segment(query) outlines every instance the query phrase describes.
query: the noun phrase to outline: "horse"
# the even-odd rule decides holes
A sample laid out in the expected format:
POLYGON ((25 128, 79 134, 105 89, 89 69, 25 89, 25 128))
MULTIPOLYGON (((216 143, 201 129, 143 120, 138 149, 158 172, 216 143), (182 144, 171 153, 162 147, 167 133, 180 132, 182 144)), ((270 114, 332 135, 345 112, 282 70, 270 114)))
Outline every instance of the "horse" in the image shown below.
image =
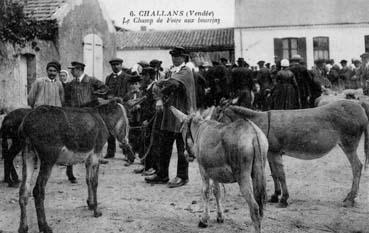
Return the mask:
POLYGON ((27 218, 27 214, 26 210, 30 188, 30 183, 34 169, 34 159, 36 155, 40 161, 40 168, 36 183, 33 192, 37 215, 39 230, 45 233, 51 233, 52 229, 48 225, 46 220, 44 207, 45 189, 46 184, 51 174, 52 167, 56 164, 69 165, 79 163, 84 161, 86 168, 86 181, 88 188, 88 195, 87 204, 90 210, 93 210, 95 218, 101 216, 102 214, 97 205, 97 194, 99 163, 99 157, 102 157, 102 150, 108 139, 109 133, 116 137, 119 142, 123 145, 127 153, 133 154, 128 138, 129 124, 125 108, 120 104, 112 100, 106 104, 91 108, 75 108, 48 106, 40 106, 30 112, 23 120, 19 128, 19 133, 25 144, 22 150, 23 169, 22 170, 22 181, 19 193, 19 201, 21 212, 20 218, 19 233, 24 233, 28 231, 27 218))
POLYGON ((282 161, 282 155, 287 155, 296 158, 307 160, 317 159, 325 155, 329 152, 337 145, 339 145, 347 157, 351 165, 353 176, 353 180, 351 190, 344 200, 344 206, 348 207, 354 205, 354 200, 357 195, 361 174, 362 164, 357 155, 357 150, 360 139, 363 133, 365 140, 364 146, 365 154, 365 165, 369 164, 369 135, 368 126, 369 104, 365 103, 357 103, 347 100, 340 100, 315 108, 295 110, 273 110, 265 112, 259 112, 237 106, 219 107, 214 111, 212 118, 222 122, 231 122, 240 119, 247 119, 253 121, 267 136, 269 143, 268 159, 274 183, 275 191, 271 197, 270 202, 279 202, 279 207, 287 207, 289 194, 286 183, 286 179, 282 161), (283 192, 281 199, 279 201, 279 195, 281 195, 281 187, 283 192))
POLYGON ((202 115, 188 116, 172 106, 171 110, 180 122, 184 122, 182 129, 182 136, 187 139, 187 133, 192 140, 192 149, 197 157, 203 185, 202 190, 202 195, 205 206, 201 219, 199 223, 199 227, 207 227, 209 218, 209 203, 210 181, 213 181, 213 190, 217 205, 217 223, 223 223, 224 219, 221 201, 220 183, 232 183, 236 182, 240 185, 240 190, 248 204, 252 221, 256 232, 261 232, 261 220, 263 216, 263 208, 266 194, 265 165, 268 148, 268 143, 265 135, 255 124, 248 120, 244 120, 240 119, 230 123, 220 123, 209 119, 211 115, 211 110, 202 115), (208 120, 205 115, 209 115, 208 120))
MULTIPOLYGON (((18 134, 18 129, 23 119, 26 115, 33 110, 29 108, 20 108, 12 111, 5 116, 3 121, 1 125, 0 134, 1 139, 2 137, 2 153, 4 160, 4 182, 8 183, 8 187, 17 187, 20 182, 16 171, 13 163, 14 159, 21 151, 24 145, 24 143, 21 139, 18 134), (8 140, 11 139, 11 145, 9 148, 8 140)), ((67 167, 66 173, 68 178, 72 183, 76 183, 76 179, 73 174, 73 170, 71 165, 67 167)))

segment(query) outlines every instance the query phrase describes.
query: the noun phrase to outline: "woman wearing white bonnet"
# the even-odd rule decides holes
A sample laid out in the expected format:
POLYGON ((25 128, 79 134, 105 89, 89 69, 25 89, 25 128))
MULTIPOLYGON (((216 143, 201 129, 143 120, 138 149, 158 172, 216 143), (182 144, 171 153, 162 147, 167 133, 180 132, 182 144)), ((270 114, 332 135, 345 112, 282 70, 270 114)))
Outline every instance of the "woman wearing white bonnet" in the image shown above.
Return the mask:
POLYGON ((67 70, 61 70, 59 74, 59 78, 62 83, 64 84, 71 81, 70 78, 69 74, 67 70))

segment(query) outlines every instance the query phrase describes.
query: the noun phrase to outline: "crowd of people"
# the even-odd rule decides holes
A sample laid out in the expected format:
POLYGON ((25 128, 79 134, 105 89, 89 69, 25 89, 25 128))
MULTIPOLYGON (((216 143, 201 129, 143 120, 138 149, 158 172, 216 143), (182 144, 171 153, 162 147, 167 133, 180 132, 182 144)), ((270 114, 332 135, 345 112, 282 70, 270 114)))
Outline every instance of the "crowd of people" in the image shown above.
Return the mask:
MULTIPOLYGON (((172 58, 173 66, 165 72, 161 66, 162 62, 156 58, 150 62, 140 61, 130 69, 124 68, 123 59, 114 58, 109 61, 112 71, 103 82, 96 78, 88 75, 84 72, 85 64, 74 60, 69 67, 72 77, 70 79, 68 70, 61 70, 61 65, 56 61, 49 62, 46 67, 47 77, 37 79, 32 85, 28 98, 29 105, 34 108, 41 105, 48 105, 79 108, 96 106, 111 101, 116 101, 123 104, 127 110, 130 122, 130 130, 129 137, 133 149, 141 160, 142 167, 135 169, 135 173, 143 173, 146 183, 167 183, 169 187, 178 187, 184 185, 188 182, 188 164, 193 155, 186 153, 186 146, 180 132, 181 124, 171 112, 169 107, 173 106, 187 114, 214 105, 219 105, 225 102, 232 104, 260 110, 281 109, 294 109, 314 107, 314 101, 327 89, 343 90, 347 88, 368 90, 369 68, 369 53, 361 54, 361 61, 355 60, 351 61, 353 66, 349 66, 347 60, 342 60, 339 65, 330 60, 317 60, 314 67, 307 69, 301 56, 295 55, 290 60, 284 59, 273 64, 258 61, 258 67, 250 67, 243 58, 239 58, 236 64, 232 64, 225 58, 221 58, 219 62, 204 62, 195 67, 185 49, 181 47, 175 47, 169 52, 172 58), (170 180, 168 171, 174 142, 175 140, 178 155, 177 176, 170 180)), ((116 139, 110 134, 105 159, 114 158, 116 151, 116 139)), ((128 157, 126 165, 134 163, 135 157, 128 157)))

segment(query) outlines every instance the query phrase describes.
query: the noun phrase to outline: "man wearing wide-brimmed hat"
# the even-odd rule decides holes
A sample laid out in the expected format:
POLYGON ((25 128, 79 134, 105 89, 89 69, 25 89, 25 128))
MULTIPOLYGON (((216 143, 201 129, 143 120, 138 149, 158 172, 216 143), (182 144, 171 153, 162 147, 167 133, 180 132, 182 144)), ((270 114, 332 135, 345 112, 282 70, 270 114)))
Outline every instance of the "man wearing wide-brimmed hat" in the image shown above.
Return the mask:
POLYGON ((28 97, 28 104, 32 107, 36 107, 42 105, 48 105, 57 106, 61 107, 64 102, 64 91, 62 83, 57 79, 59 73, 62 66, 56 61, 52 61, 47 64, 46 69, 47 73, 47 77, 40 78, 35 81, 32 85, 28 97))
POLYGON ((74 78, 69 85, 70 91, 69 89, 70 97, 70 107, 92 107, 97 105, 98 103, 97 97, 101 96, 102 97, 107 94, 108 89, 103 82, 99 80, 94 77, 89 76, 84 72, 85 64, 77 61, 73 61, 69 67, 74 78))
POLYGON ((157 83, 160 93, 159 97, 156 103, 157 111, 163 111, 163 117, 160 128, 162 136, 161 139, 161 151, 159 159, 159 166, 158 171, 155 175, 145 178, 146 182, 151 183, 168 183, 168 187, 174 188, 184 185, 188 182, 188 162, 186 159, 184 154, 185 146, 180 132, 181 124, 178 119, 174 116, 169 107, 172 106, 187 114, 193 113, 196 109, 195 83, 192 71, 185 64, 185 60, 187 55, 185 49, 182 47, 175 47, 169 52, 172 57, 173 67, 171 68, 169 78, 161 81, 157 83), (169 166, 174 141, 176 141, 178 156, 177 175, 173 180, 169 181, 169 166))

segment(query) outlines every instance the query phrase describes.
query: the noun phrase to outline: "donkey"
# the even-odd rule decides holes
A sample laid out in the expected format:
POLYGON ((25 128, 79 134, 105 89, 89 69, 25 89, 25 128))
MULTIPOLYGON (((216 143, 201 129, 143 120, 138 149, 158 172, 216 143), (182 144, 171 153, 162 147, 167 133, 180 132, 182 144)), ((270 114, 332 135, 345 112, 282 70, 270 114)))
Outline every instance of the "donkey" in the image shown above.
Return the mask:
POLYGON ((50 176, 52 168, 54 164, 70 165, 85 161, 86 171, 86 180, 88 188, 88 195, 87 204, 90 210, 94 210, 94 216, 98 217, 102 215, 101 211, 97 208, 97 194, 99 163, 99 159, 102 155, 102 151, 105 144, 110 133, 116 137, 121 144, 125 146, 126 152, 133 154, 128 140, 129 124, 125 108, 121 105, 113 101, 106 104, 93 108, 65 108, 50 106, 41 106, 32 111, 25 117, 19 129, 20 135, 25 142, 22 155, 23 163, 23 177, 19 193, 19 202, 21 211, 19 233, 24 233, 28 231, 26 209, 30 188, 30 183, 34 169, 34 157, 37 156, 40 161, 40 168, 36 183, 33 192, 40 232, 48 233, 52 232, 46 221, 44 208, 45 188, 47 182, 50 176))
MULTIPOLYGON (((221 201, 220 183, 231 183, 238 182, 241 191, 248 204, 252 221, 256 232, 261 232, 261 221, 262 217, 266 191, 265 171, 264 171, 268 147, 268 142, 266 136, 255 124, 248 120, 238 120, 228 124, 224 124, 208 119, 204 119, 198 114, 194 116, 188 116, 171 106, 171 110, 178 119, 184 123, 182 129, 182 134, 185 139, 187 135, 192 138, 193 144, 192 148, 198 160, 199 168, 203 183, 202 196, 205 203, 205 209, 199 223, 199 227, 207 227, 209 218, 209 204, 210 180, 213 180, 213 191, 216 199, 217 207, 217 223, 223 223, 224 219, 221 201)), ((210 119, 212 109, 208 117, 210 119)))
POLYGON ((281 194, 281 186, 283 193, 278 206, 287 208, 289 195, 286 183, 285 173, 283 167, 282 154, 305 160, 310 160, 319 158, 325 155, 333 149, 336 145, 340 146, 347 157, 352 167, 353 179, 351 190, 344 200, 344 207, 353 206, 359 188, 362 166, 357 154, 357 148, 361 137, 364 132, 365 142, 364 146, 365 154, 365 165, 369 164, 369 138, 368 127, 369 105, 366 103, 357 103, 347 100, 337 101, 315 108, 296 110, 277 110, 265 112, 258 112, 242 107, 231 106, 224 108, 218 108, 211 117, 221 122, 231 122, 240 119, 248 119, 253 121, 267 136, 269 143, 268 159, 274 183, 275 191, 271 197, 270 202, 278 202, 281 194))
MULTIPOLYGON (((2 153, 4 160, 4 182, 8 183, 8 187, 17 187, 20 182, 15 168, 13 162, 14 158, 19 154, 24 146, 24 143, 21 139, 18 134, 18 129, 23 119, 26 115, 33 110, 29 108, 20 108, 10 112, 10 113, 6 115, 1 125, 0 134, 2 141, 2 153), (8 139, 12 140, 11 141, 11 145, 9 148, 8 139)), ((67 167, 66 173, 68 178, 72 183, 76 183, 76 179, 73 174, 72 164, 67 167)))

